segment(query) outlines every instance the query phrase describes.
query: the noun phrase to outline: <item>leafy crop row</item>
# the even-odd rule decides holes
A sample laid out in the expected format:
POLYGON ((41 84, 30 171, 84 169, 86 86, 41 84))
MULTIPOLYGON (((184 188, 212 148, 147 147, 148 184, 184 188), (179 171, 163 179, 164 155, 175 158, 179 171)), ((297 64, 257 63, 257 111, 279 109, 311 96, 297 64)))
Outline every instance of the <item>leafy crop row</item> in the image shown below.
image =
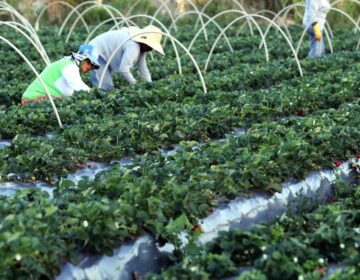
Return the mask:
POLYGON ((240 274, 239 280, 255 279, 259 280, 272 279, 321 279, 327 271, 330 264, 343 264, 347 267, 334 273, 329 279, 334 280, 357 280, 360 272, 359 250, 360 246, 359 210, 360 204, 360 186, 339 184, 335 187, 337 199, 331 205, 315 207, 314 211, 305 211, 296 215, 290 212, 283 215, 270 224, 258 225, 248 231, 235 230, 230 232, 223 232, 217 239, 203 247, 191 248, 191 251, 184 248, 184 254, 179 262, 169 268, 160 275, 149 276, 145 279, 217 279, 232 275, 237 271, 237 267, 254 267, 249 270, 240 274))

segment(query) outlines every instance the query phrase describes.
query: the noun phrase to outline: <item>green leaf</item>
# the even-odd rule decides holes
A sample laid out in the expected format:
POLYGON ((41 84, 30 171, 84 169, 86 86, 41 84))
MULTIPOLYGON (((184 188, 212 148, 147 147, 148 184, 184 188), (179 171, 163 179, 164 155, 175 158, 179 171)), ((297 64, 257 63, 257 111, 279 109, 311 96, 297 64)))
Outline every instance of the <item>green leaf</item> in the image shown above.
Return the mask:
POLYGON ((47 217, 52 215, 59 209, 55 206, 48 206, 50 207, 46 207, 45 210, 45 216, 47 217))

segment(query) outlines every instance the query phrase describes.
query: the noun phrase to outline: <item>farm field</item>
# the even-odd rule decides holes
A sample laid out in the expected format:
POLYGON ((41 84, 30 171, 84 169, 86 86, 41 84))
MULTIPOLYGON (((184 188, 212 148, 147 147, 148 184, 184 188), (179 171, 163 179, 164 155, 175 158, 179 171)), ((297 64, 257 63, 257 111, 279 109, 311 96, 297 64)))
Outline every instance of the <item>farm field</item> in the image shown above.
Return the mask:
MULTIPOLYGON (((0 73, 0 189, 12 186, 14 193, 0 196, 0 279, 54 279, 61 274, 66 263, 77 265, 87 256, 112 255, 116 249, 145 235, 151 236, 159 248, 169 245, 175 249, 165 253, 169 264, 141 274, 144 279, 284 279, 322 279, 334 265, 339 268, 328 279, 359 279, 360 271, 359 245, 360 241, 360 52, 356 49, 360 38, 351 28, 333 28, 332 46, 334 51, 319 59, 306 58, 310 43, 305 39, 299 50, 298 56, 303 76, 286 39, 274 29, 267 35, 266 46, 270 57, 267 62, 264 47, 260 49, 261 37, 257 32, 253 35, 247 27, 238 35, 239 26, 233 26, 226 33, 234 52, 230 52, 225 40, 219 40, 205 72, 204 68, 213 43, 220 32, 211 24, 206 28, 209 41, 200 34, 190 51, 200 68, 204 83, 192 60, 179 48, 182 71, 180 75, 174 49, 168 39, 165 57, 155 54, 153 59, 148 55, 148 65, 154 81, 129 86, 115 75, 115 90, 104 92, 95 88, 55 102, 63 125, 60 129, 49 101, 20 106, 21 95, 34 78, 34 73, 14 49, 4 42, 0 42, 0 53, 3 63, 0 73), (207 233, 201 222, 217 210, 240 197, 251 197, 259 193, 271 197, 282 192, 286 183, 302 182, 310 173, 331 170, 336 173, 340 166, 349 170, 346 183, 337 178, 329 186, 331 194, 324 199, 298 195, 281 215, 276 215, 266 223, 260 223, 246 229, 237 229, 219 233, 212 241, 202 244, 197 240, 207 233), (99 165, 103 166, 96 175, 75 179, 69 175, 99 165), (48 191, 35 187, 42 183, 48 191)), ((45 25, 36 33, 51 61, 55 61, 84 43, 88 34, 80 28, 74 30, 68 43, 58 34, 58 27, 45 25)), ((23 37, 6 26, 0 26, 1 36, 8 39, 22 51, 39 72, 46 66, 36 49, 23 37)), ((194 22, 180 24, 171 34, 187 48, 194 37, 194 22)), ((302 36, 303 28, 295 24, 288 28, 295 42, 302 36)), ((90 86, 90 75, 84 74, 84 81, 90 86)), ((104 26, 97 32, 109 30, 110 26, 104 26)))

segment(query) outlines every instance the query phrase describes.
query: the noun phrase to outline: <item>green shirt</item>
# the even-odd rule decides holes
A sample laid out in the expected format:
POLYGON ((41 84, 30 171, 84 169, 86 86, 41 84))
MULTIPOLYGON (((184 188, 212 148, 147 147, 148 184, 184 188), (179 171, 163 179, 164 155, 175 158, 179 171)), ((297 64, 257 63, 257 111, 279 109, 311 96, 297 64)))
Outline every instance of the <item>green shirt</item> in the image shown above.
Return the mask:
MULTIPOLYGON (((52 97, 62 97, 64 96, 57 86, 56 87, 56 82, 61 79, 62 75, 62 70, 67 66, 76 63, 69 58, 63 58, 49 65, 41 72, 40 76, 47 88, 52 97)), ((43 96, 47 96, 46 92, 39 78, 36 78, 29 86, 24 93, 22 97, 24 99, 33 99, 38 98, 43 96)))

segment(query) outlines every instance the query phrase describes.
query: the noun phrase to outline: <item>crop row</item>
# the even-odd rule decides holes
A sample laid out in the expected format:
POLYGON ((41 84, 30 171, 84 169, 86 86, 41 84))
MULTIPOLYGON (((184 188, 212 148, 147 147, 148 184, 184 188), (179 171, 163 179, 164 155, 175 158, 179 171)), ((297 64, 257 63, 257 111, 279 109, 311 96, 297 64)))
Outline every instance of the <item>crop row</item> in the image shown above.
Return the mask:
MULTIPOLYGON (((343 53, 339 55, 332 56, 323 60, 321 64, 310 60, 304 61, 304 67, 310 71, 317 71, 316 77, 309 75, 302 78, 294 78, 297 74, 296 66, 288 60, 274 62, 264 65, 253 66, 246 64, 232 67, 224 71, 212 71, 205 78, 210 91, 205 97, 201 90, 201 86, 195 74, 182 76, 174 75, 153 84, 141 84, 123 89, 121 93, 114 91, 106 94, 100 93, 95 90, 91 93, 80 94, 71 99, 57 102, 61 116, 67 125, 83 123, 94 123, 95 115, 103 117, 116 115, 146 109, 154 105, 159 105, 167 101, 179 103, 205 103, 213 101, 213 91, 230 91, 253 90, 271 87, 287 80, 287 86, 295 85, 299 87, 315 79, 321 83, 321 78, 329 81, 329 77, 335 77, 331 73, 336 72, 340 75, 349 68, 356 67, 359 55, 355 53, 343 53)), ((4 138, 10 138, 19 133, 44 134, 56 128, 56 121, 49 104, 35 104, 31 106, 22 107, 14 106, 0 113, 0 135, 4 138)), ((339 81, 340 76, 334 78, 339 81)), ((284 87, 280 85, 280 90, 284 87)))
POLYGON ((288 213, 283 215, 270 224, 257 225, 251 231, 237 230, 222 233, 217 239, 203 247, 198 247, 192 244, 182 249, 181 260, 167 269, 159 275, 149 275, 146 279, 157 280, 164 279, 218 279, 235 274, 238 267, 250 267, 249 271, 243 272, 238 279, 242 280, 253 279, 263 280, 268 279, 322 279, 326 273, 330 264, 343 264, 348 266, 335 272, 329 279, 334 280, 357 280, 360 272, 359 259, 360 235, 359 221, 360 217, 360 186, 339 183, 335 185, 336 199, 332 204, 325 206, 319 206, 317 198, 313 201, 302 198, 296 202, 301 205, 296 214, 289 209, 288 213))

